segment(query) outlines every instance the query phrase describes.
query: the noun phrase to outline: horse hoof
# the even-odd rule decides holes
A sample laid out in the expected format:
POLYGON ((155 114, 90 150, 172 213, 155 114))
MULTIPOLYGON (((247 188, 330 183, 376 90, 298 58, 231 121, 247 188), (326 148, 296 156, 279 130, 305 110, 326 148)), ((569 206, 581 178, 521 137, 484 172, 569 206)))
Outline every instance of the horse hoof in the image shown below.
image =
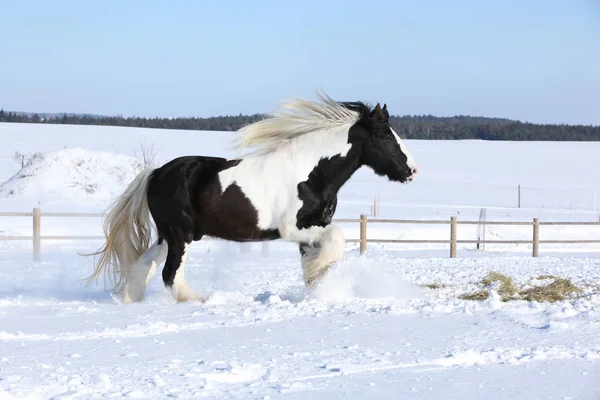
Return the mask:
POLYGON ((203 304, 208 300, 204 297, 195 295, 195 296, 192 297, 180 298, 177 299, 177 303, 192 302, 199 302, 203 304))

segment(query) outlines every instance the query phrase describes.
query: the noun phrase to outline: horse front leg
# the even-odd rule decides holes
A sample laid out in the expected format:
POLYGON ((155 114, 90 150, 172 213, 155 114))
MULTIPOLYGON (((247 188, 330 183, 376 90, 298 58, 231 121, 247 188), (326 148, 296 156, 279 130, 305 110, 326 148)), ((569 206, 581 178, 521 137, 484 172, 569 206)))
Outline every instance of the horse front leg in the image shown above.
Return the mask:
POLYGON ((303 280, 307 288, 314 288, 327 272, 331 265, 343 257, 345 243, 345 239, 342 230, 336 226, 329 225, 324 228, 318 240, 311 244, 304 242, 299 243, 299 248, 303 273, 303 280))

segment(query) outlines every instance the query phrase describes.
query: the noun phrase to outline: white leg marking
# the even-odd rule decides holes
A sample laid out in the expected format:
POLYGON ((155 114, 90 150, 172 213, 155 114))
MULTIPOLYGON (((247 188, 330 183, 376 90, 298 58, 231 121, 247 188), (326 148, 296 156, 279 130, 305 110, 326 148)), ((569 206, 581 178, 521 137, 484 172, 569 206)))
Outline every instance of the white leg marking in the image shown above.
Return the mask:
POLYGON ((165 240, 160 245, 156 242, 145 252, 141 255, 131 267, 126 270, 126 282, 123 288, 123 303, 128 304, 143 301, 146 289, 156 272, 157 266, 165 261, 167 255, 168 247, 165 240))
POLYGON ((182 302, 194 300, 202 302, 206 302, 206 299, 195 294, 193 290, 189 287, 185 280, 185 266, 187 259, 188 251, 190 244, 186 243, 184 249, 184 253, 180 264, 176 272, 171 290, 174 299, 178 302, 182 302))
POLYGON ((307 287, 314 287, 327 271, 330 265, 343 257, 345 241, 343 233, 338 226, 330 225, 325 228, 323 233, 318 243, 318 247, 308 246, 304 247, 305 253, 302 258, 303 279, 307 287))

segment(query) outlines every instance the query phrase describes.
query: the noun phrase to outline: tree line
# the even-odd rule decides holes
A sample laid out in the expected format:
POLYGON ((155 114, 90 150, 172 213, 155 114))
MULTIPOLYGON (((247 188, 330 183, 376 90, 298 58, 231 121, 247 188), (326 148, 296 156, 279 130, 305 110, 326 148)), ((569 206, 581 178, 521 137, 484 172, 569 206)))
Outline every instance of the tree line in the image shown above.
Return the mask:
MULTIPOLYGON (((526 123, 507 119, 464 116, 446 117, 438 117, 430 116, 390 116, 390 125, 402 138, 429 140, 448 140, 471 139, 494 140, 535 141, 600 141, 600 126, 556 124, 544 124, 526 123)), ((42 114, 31 114, 7 112, 0 110, 0 122, 37 123, 56 124, 119 126, 170 129, 221 131, 234 131, 266 117, 261 114, 211 117, 207 118, 190 117, 164 118, 77 115, 67 114, 50 116, 42 114)))
POLYGON ((151 128, 168 129, 195 130, 226 131, 233 131, 251 123, 258 121, 264 117, 258 114, 254 115, 222 116, 205 118, 191 117, 163 118, 158 118, 110 116, 99 116, 64 114, 57 116, 48 117, 44 115, 6 112, 0 109, 0 122, 35 123, 81 125, 96 125, 151 128))

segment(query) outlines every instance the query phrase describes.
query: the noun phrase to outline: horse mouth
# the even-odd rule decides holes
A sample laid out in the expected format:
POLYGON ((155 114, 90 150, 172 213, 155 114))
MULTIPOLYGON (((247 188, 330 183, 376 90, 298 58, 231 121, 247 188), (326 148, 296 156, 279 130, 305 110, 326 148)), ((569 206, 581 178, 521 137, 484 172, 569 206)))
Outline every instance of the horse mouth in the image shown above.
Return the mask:
POLYGON ((402 179, 399 181, 403 184, 408 184, 414 182, 416 179, 418 171, 417 168, 414 168, 411 173, 404 175, 403 179, 402 179))
POLYGON ((411 169, 410 175, 406 178, 406 182, 404 183, 410 183, 416 180, 417 175, 419 170, 418 167, 415 167, 411 169))

